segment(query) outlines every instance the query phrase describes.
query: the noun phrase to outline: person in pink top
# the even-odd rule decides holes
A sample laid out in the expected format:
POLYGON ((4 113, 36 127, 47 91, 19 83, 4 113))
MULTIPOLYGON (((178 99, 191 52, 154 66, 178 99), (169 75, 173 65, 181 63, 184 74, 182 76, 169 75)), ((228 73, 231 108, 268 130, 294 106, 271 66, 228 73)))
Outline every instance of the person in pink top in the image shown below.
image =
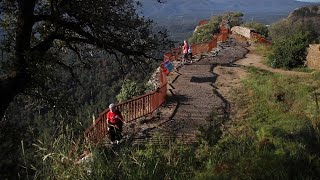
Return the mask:
POLYGON ((187 62, 186 61, 188 58, 188 52, 189 46, 187 41, 185 40, 184 39, 184 44, 182 48, 183 52, 183 62, 187 62))

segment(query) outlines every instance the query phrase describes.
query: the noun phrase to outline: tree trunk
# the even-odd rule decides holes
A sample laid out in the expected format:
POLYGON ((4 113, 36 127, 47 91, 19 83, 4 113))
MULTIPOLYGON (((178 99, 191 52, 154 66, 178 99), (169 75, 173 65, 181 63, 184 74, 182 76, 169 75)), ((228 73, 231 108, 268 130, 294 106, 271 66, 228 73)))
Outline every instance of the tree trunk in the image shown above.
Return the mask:
POLYGON ((14 97, 20 93, 23 89, 25 82, 24 78, 20 75, 15 75, 15 77, 10 77, 3 79, 0 80, 0 100, 1 98, 0 105, 0 121, 4 116, 5 112, 10 103, 13 101, 14 97))
POLYGON ((29 80, 30 80, 28 70, 28 65, 27 61, 28 57, 27 55, 30 50, 30 44, 32 29, 34 22, 34 13, 33 15, 35 4, 35 0, 23 0, 18 2, 19 9, 16 30, 16 37, 14 53, 13 65, 12 74, 4 78, 0 79, 0 100, 1 98, 0 107, 0 119, 4 118, 4 114, 9 105, 13 100, 15 96, 24 91, 27 85, 29 80))

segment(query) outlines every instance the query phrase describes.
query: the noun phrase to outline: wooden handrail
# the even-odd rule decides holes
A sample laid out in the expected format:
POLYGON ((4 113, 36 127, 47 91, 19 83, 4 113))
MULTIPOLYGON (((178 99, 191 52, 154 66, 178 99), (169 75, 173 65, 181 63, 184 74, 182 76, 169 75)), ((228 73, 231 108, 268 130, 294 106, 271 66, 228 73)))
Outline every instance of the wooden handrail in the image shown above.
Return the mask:
POLYGON ((264 38, 264 37, 257 33, 253 32, 251 32, 250 35, 252 39, 256 39, 259 43, 270 45, 272 44, 271 41, 268 40, 264 38))

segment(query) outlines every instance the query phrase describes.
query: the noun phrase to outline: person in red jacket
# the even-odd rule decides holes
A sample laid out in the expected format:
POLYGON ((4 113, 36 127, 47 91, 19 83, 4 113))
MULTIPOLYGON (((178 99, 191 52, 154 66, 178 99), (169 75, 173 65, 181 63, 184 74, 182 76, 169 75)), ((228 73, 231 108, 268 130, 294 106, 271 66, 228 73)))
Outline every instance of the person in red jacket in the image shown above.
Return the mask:
POLYGON ((116 109, 115 103, 114 105, 113 103, 109 105, 109 111, 106 116, 107 116, 107 125, 111 142, 113 145, 113 143, 117 143, 117 145, 122 138, 122 127, 124 123, 123 117, 120 111, 116 109))

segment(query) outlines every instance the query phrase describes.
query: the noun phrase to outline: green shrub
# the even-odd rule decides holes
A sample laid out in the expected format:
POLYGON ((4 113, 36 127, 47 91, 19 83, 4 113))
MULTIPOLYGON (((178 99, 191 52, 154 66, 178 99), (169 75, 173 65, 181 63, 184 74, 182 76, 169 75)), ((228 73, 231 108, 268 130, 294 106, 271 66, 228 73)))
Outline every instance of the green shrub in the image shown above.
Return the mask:
POLYGON ((210 21, 206 24, 199 27, 194 32, 191 38, 189 38, 189 42, 192 44, 207 42, 211 40, 214 34, 219 32, 219 26, 222 20, 220 16, 213 16, 210 21))
POLYGON ((130 80, 125 80, 118 95, 116 97, 118 102, 122 102, 131 99, 136 96, 141 95, 144 93, 145 87, 142 85, 137 83, 137 82, 130 80))
POLYGON ((269 66, 277 68, 285 68, 289 69, 297 67, 303 65, 306 58, 307 51, 306 49, 308 44, 313 42, 317 42, 319 38, 319 35, 316 30, 317 30, 315 23, 311 21, 305 21, 299 20, 295 21, 287 20, 282 20, 275 23, 269 28, 273 43, 272 53, 268 56, 269 62, 269 66))
POLYGON ((238 12, 230 12, 226 13, 221 16, 214 16, 210 19, 208 23, 197 28, 196 32, 195 30, 191 38, 189 38, 189 42, 192 44, 201 43, 210 41, 215 33, 219 33, 219 27, 222 21, 224 20, 228 22, 229 26, 235 26, 240 24, 243 16, 243 14, 238 12))
POLYGON ((247 22, 243 24, 242 25, 242 26, 251 28, 256 30, 256 32, 257 32, 262 35, 262 36, 266 38, 267 37, 268 37, 269 30, 268 29, 266 25, 258 22, 247 22))
POLYGON ((308 44, 307 40, 306 35, 301 32, 296 32, 294 33, 289 35, 282 38, 276 39, 273 42, 272 52, 268 57, 268 61, 272 68, 284 68, 289 69, 303 65, 305 61, 307 53, 307 48, 308 44))

